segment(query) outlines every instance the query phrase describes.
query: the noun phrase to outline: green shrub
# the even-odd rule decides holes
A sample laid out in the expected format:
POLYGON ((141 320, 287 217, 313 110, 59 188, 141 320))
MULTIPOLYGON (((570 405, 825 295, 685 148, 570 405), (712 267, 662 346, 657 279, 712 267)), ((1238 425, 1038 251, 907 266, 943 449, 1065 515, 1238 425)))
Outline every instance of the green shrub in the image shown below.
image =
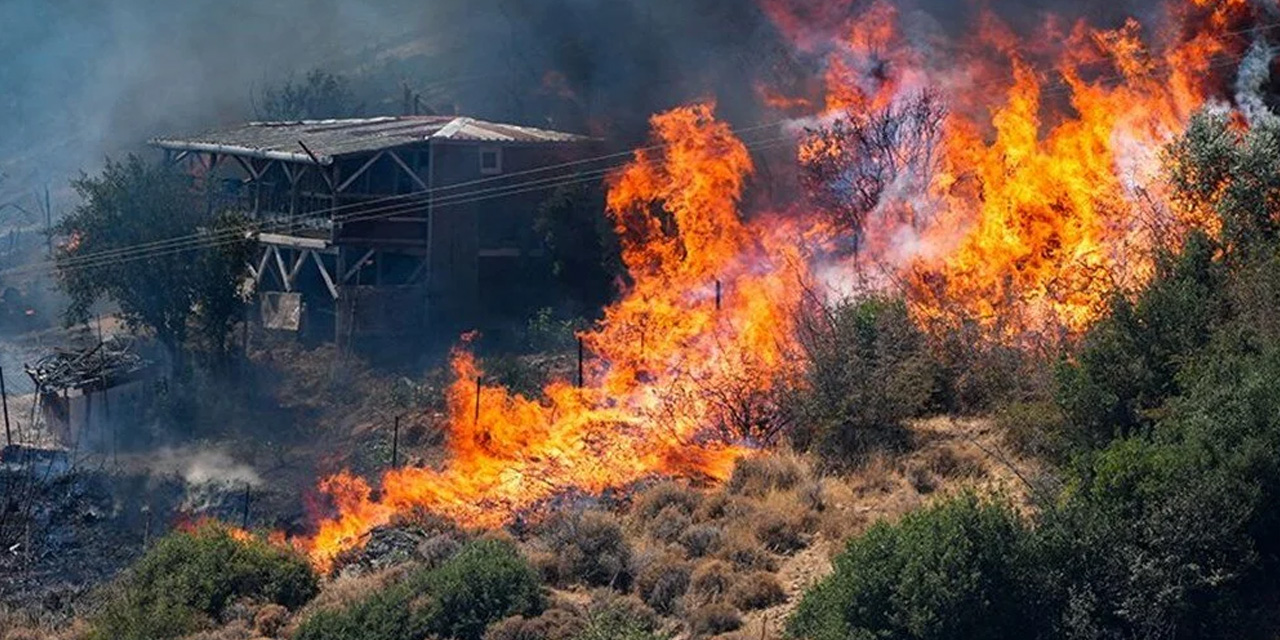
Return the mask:
POLYGON ((537 574, 510 543, 491 539, 482 539, 467 546, 459 554, 439 568, 426 574, 422 585, 431 598, 427 610, 428 630, 440 636, 465 640, 479 640, 488 624, 504 617, 518 613, 535 613, 542 608, 542 598, 537 574))
POLYGON ((1162 257, 1155 280, 1132 302, 1120 294, 1113 301, 1110 314, 1087 332, 1077 357, 1059 366, 1057 399, 1086 445, 1099 447, 1151 424, 1156 410, 1179 393, 1178 374, 1183 363, 1208 344, 1213 332, 1224 320, 1225 269, 1214 259, 1219 247, 1204 234, 1192 234, 1180 255, 1162 257))
POLYGON ((429 634, 462 640, 479 640, 489 624, 513 614, 535 614, 541 609, 542 601, 536 574, 510 543, 489 539, 483 539, 468 544, 456 555, 437 568, 418 570, 399 583, 343 608, 318 612, 301 624, 294 640, 344 640, 352 637, 367 640, 399 640, 423 638, 429 634))
POLYGON ((1047 401, 1025 401, 1011 403, 1001 408, 995 415, 996 423, 1009 446, 1021 455, 1058 462, 1063 462, 1071 448, 1069 444, 1073 436, 1065 414, 1057 404, 1047 401))
POLYGON ((906 439, 902 421, 923 414, 933 398, 939 370, 927 347, 924 336, 910 319, 905 303, 899 299, 872 297, 841 303, 802 319, 799 338, 805 352, 806 382, 794 403, 799 413, 790 437, 798 450, 815 450, 829 463, 837 465, 857 465, 875 450, 904 447, 906 439))
POLYGON ((1036 627, 1028 603, 1023 545, 1026 532, 1018 516, 1004 505, 982 502, 972 496, 962 496, 904 517, 898 524, 879 523, 849 542, 846 550, 834 560, 834 573, 808 591, 787 623, 788 636, 813 640, 856 638, 1021 638, 1036 627))
POLYGON ((94 621, 93 638, 167 638, 186 634, 220 620, 227 606, 235 599, 246 598, 295 608, 310 600, 318 591, 317 577, 306 560, 290 550, 256 540, 237 542, 222 525, 208 523, 191 532, 177 532, 162 538, 132 567, 94 621))

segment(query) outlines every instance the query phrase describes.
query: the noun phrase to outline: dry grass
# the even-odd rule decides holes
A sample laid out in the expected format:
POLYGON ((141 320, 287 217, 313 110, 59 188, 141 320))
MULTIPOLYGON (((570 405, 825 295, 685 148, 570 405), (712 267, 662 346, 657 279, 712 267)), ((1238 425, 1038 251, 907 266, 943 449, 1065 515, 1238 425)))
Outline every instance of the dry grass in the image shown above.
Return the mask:
POLYGON ((762 497, 773 491, 786 491, 796 486, 808 473, 807 465, 793 453, 779 453, 772 455, 739 459, 726 486, 727 491, 732 494, 754 497, 762 497))

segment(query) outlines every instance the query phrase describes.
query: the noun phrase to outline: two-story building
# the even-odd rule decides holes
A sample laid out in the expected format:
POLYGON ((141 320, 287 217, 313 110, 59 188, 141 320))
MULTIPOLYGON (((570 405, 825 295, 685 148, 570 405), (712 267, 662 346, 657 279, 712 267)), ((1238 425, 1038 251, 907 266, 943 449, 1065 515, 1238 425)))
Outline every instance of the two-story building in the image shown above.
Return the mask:
POLYGON ((156 138, 150 144, 165 151, 165 160, 196 177, 212 208, 237 208, 260 222, 259 250, 250 270, 259 296, 262 323, 268 328, 350 343, 396 347, 406 340, 454 339, 455 332, 500 321, 503 316, 521 314, 537 283, 521 283, 542 248, 533 224, 538 207, 552 189, 581 180, 576 161, 589 155, 593 140, 578 135, 454 116, 398 116, 301 122, 255 122, 192 136, 156 138))

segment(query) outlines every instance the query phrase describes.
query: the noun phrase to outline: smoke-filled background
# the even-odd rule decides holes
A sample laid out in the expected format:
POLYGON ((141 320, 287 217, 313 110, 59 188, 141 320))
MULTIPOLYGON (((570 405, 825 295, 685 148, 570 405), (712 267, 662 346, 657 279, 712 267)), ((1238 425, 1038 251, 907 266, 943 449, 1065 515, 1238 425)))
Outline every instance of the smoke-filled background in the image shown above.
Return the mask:
MULTIPOLYGON (((809 78, 819 56, 795 51, 773 18, 790 14, 807 30, 836 29, 856 3, 846 0, 817 3, 775 0, 761 4, 739 0, 389 0, 374 2, 339 0, 290 0, 268 3, 232 0, 86 2, 9 0, 0 5, 0 123, 0 177, 5 191, 59 183, 77 171, 97 167, 103 156, 137 148, 150 136, 191 130, 262 116, 262 96, 272 87, 318 68, 345 77, 350 88, 352 116, 401 113, 404 85, 435 110, 594 133, 625 146, 642 137, 648 115, 688 100, 714 97, 728 120, 744 122, 757 118, 757 86, 796 87, 809 78)), ((896 4, 923 39, 961 34, 972 25, 972 4, 908 0, 896 4)), ((1131 0, 1124 2, 1053 3, 1063 19, 1088 14, 1095 25, 1105 27, 1128 16, 1154 17, 1159 2, 1131 0)), ((1018 30, 1036 28, 1044 17, 1045 2, 995 2, 993 8, 1018 30)))

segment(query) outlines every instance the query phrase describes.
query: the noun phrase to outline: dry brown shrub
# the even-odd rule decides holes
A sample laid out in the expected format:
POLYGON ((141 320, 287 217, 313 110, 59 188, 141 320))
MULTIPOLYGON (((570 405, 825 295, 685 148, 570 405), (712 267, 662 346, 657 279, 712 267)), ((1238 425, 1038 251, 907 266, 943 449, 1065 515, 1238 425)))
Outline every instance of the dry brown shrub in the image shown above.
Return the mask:
POLYGON ((564 513, 553 515, 540 529, 550 551, 556 556, 554 574, 559 583, 578 582, 591 586, 614 586, 625 589, 630 581, 631 550, 618 519, 609 513, 600 511, 587 511, 578 513, 564 513))
POLYGON ((386 589, 400 580, 414 566, 406 564, 376 572, 353 575, 342 575, 326 584, 316 596, 293 616, 280 635, 284 637, 292 637, 301 623, 315 613, 324 610, 344 608, 366 599, 369 594, 386 589))
POLYGON ((809 539, 805 532, 806 527, 802 519, 791 513, 776 511, 769 511, 761 514, 755 529, 755 535, 758 541, 770 551, 781 554, 789 554, 809 546, 809 539))
POLYGON ((697 566, 691 575, 689 589, 685 596, 686 601, 693 606, 686 605, 686 609, 691 609, 706 604, 722 601, 734 583, 735 579, 732 566, 725 562, 717 560, 711 560, 697 566))
POLYGON ((805 476, 805 470, 801 461, 794 454, 781 453, 762 457, 739 459, 727 484, 728 493, 754 497, 761 497, 772 491, 786 491, 798 485, 805 476))
POLYGON ((649 533, 654 539, 667 543, 677 542, 681 535, 692 523, 691 517, 677 505, 672 504, 665 507, 649 521, 649 533))
POLYGON ((718 491, 704 496, 698 508, 693 515, 694 521, 700 523, 721 520, 727 516, 731 502, 731 497, 722 491, 718 491))
POLYGON ((915 462, 907 465, 904 474, 909 484, 920 494, 927 494, 931 493, 937 489, 939 484, 939 478, 922 463, 915 462))
POLYGON ((686 529, 679 537, 679 543, 685 550, 689 557, 694 558, 704 557, 718 550, 723 544, 723 533, 719 526, 708 524, 696 524, 686 529))
POLYGON ((821 513, 825 511, 827 507, 827 502, 823 484, 817 480, 807 482, 796 489, 796 493, 799 503, 809 510, 816 513, 821 513))
POLYGON ((288 611, 285 607, 275 604, 268 604, 261 607, 254 616, 253 627, 258 635, 274 639, 288 620, 288 611))
POLYGON ((785 590, 775 575, 769 572, 757 571, 739 577, 728 593, 728 601, 741 610, 748 611, 767 608, 785 602, 786 598, 785 590))
POLYGON ((708 637, 737 630, 742 626, 743 621, 738 611, 730 605, 722 603, 713 603, 698 608, 689 615, 687 621, 693 637, 708 637))
POLYGON ((568 640, 580 633, 584 625, 584 620, 581 612, 565 608, 552 607, 533 619, 516 616, 494 623, 485 633, 484 640, 568 640))
POLYGON ((632 512, 636 516, 643 520, 650 520, 669 507, 674 507, 687 516, 692 514, 698 509, 702 496, 700 492, 673 481, 664 481, 644 491, 636 498, 632 512))
POLYGON ((645 603, 661 614, 668 615, 674 613, 679 599, 687 591, 692 571, 691 564, 672 554, 655 554, 646 562, 640 563, 635 579, 635 591, 645 603))
POLYGON ((730 563, 737 571, 749 571, 756 570, 773 571, 777 569, 776 558, 762 547, 751 530, 744 526, 730 529, 726 531, 723 544, 716 556, 730 563))

